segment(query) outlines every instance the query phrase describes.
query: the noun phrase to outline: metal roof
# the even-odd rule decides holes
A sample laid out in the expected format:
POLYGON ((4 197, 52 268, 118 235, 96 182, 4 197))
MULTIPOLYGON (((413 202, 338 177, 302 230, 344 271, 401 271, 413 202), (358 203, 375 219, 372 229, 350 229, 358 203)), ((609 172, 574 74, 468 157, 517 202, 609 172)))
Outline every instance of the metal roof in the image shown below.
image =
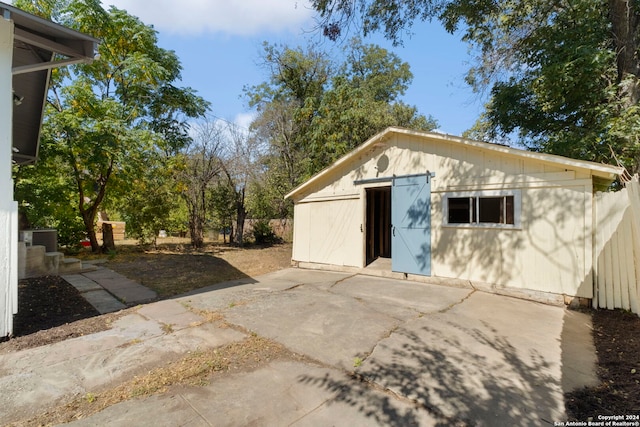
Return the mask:
POLYGON ((92 37, 36 16, 7 4, 0 2, 0 18, 14 21, 14 40, 12 69, 13 79, 13 159, 18 165, 33 162, 37 159, 41 124, 48 88, 51 69, 56 67, 92 61, 97 49, 98 40, 92 37))

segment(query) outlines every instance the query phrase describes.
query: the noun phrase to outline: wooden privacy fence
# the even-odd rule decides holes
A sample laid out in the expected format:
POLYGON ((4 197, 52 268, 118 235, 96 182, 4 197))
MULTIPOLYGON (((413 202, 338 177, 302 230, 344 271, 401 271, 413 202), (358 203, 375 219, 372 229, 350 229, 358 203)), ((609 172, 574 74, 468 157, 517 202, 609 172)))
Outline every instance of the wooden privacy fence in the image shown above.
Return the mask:
POLYGON ((640 249, 640 185, 637 175, 625 184, 625 188, 618 192, 596 193, 594 202, 595 218, 594 263, 594 293, 593 304, 594 308, 605 308, 610 309, 621 308, 640 315, 640 249))

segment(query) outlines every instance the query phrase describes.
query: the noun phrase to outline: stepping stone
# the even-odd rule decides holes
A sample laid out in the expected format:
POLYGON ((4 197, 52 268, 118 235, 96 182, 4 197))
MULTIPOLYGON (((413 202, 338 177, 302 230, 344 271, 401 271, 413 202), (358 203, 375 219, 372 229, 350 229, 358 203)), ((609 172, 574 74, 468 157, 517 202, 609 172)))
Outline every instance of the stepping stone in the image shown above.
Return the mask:
POLYGON ((121 310, 128 307, 126 306, 111 295, 111 294, 104 290, 93 290, 83 293, 82 295, 100 314, 104 314, 113 312, 121 310))

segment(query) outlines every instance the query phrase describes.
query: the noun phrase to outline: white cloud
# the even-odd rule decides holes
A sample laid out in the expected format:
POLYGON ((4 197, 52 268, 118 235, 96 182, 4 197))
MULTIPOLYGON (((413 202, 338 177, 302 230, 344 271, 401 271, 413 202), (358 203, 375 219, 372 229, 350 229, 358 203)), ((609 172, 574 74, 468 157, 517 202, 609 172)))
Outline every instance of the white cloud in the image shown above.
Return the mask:
POLYGON ((257 114, 256 112, 249 112, 245 113, 240 113, 236 115, 233 121, 236 125, 244 129, 248 129, 251 124, 255 118, 256 118, 257 114))
POLYGON ((213 33, 231 35, 252 35, 262 32, 279 32, 283 31, 298 32, 308 22, 313 14, 307 0, 183 0, 179 2, 167 0, 156 0, 152 2, 139 0, 101 0, 105 7, 112 5, 140 18, 146 24, 153 25, 157 30, 174 34, 189 35, 195 35, 205 33, 213 33))

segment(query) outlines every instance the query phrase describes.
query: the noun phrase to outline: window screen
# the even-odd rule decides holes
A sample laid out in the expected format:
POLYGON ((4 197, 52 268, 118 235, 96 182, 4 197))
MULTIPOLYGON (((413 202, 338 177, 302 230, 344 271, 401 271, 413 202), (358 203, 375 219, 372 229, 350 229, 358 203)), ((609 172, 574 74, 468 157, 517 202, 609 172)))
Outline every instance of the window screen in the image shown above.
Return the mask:
POLYGON ((454 223, 464 224, 465 223, 471 223, 473 220, 473 198, 469 197, 462 197, 460 198, 449 198, 448 222, 453 224, 454 223))
POLYGON ((473 224, 477 225, 492 224, 515 225, 516 214, 515 209, 516 209, 515 196, 510 194, 500 195, 484 195, 480 194, 467 197, 458 197, 450 196, 446 197, 447 209, 447 214, 446 218, 448 224, 473 224))

